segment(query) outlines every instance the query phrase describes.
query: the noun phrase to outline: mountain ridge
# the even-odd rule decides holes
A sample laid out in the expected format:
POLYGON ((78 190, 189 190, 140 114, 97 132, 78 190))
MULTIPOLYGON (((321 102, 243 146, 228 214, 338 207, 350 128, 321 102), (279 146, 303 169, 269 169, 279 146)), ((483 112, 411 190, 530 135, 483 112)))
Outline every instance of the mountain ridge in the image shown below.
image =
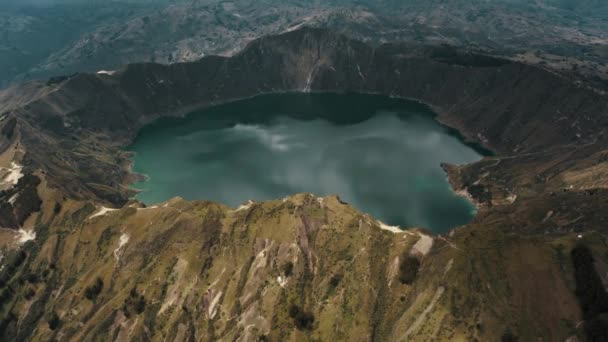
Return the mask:
POLYGON ((0 5, 0 27, 4 27, 5 36, 0 46, 6 57, 0 60, 0 87, 17 81, 82 71, 105 69, 133 62, 150 61, 168 64, 196 60, 202 55, 224 54, 231 55, 252 39, 271 34, 277 34, 305 25, 336 30, 374 45, 390 42, 418 42, 428 45, 450 44, 461 47, 474 47, 573 74, 583 75, 588 79, 596 78, 600 83, 608 77, 607 70, 603 62, 606 56, 605 14, 607 8, 598 2, 568 0, 564 1, 449 1, 361 1, 341 0, 321 2, 283 1, 267 0, 262 3, 236 0, 228 3, 214 0, 141 2, 133 1, 93 2, 89 1, 51 2, 46 6, 32 6, 22 2, 12 5, 0 5))

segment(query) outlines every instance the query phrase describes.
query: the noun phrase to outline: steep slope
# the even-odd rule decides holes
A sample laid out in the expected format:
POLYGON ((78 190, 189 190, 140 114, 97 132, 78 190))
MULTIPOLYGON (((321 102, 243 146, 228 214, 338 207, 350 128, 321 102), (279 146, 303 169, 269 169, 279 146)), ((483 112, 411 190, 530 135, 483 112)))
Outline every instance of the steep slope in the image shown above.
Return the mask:
POLYGON ((608 268, 605 216, 608 193, 606 137, 608 99, 590 88, 538 67, 452 49, 388 45, 375 48, 326 30, 302 29, 257 40, 231 58, 211 56, 195 62, 167 66, 149 63, 129 65, 113 72, 75 75, 25 84, 0 92, 0 187, 1 230, 0 328, 7 340, 183 339, 206 340, 495 340, 512 337, 554 340, 594 334, 591 323, 602 318, 578 303, 585 279, 575 275, 579 267, 598 270, 596 280, 605 281, 608 268), (128 199, 133 192, 125 186, 136 177, 128 171, 128 154, 122 151, 144 124, 161 116, 181 115, 206 106, 264 93, 290 91, 324 91, 378 93, 421 100, 437 111, 439 120, 457 128, 468 138, 495 151, 497 155, 468 166, 444 165, 454 188, 477 203, 480 210, 474 221, 443 236, 432 236, 420 229, 401 231, 356 211, 337 197, 318 198, 308 193, 263 203, 247 203, 236 209, 209 202, 186 202, 178 198, 149 208, 128 199), (571 249, 584 243, 596 259, 569 257, 571 249))
MULTIPOLYGON (((580 314, 571 285, 572 269, 563 251, 575 243, 576 235, 568 234, 558 237, 523 237, 506 233, 503 227, 474 224, 447 237, 435 238, 414 230, 396 233, 382 229, 383 224, 350 208, 336 197, 318 198, 311 195, 297 195, 286 199, 262 203, 251 203, 235 209, 207 202, 187 202, 177 199, 149 208, 133 205, 110 211, 90 203, 67 201, 52 219, 41 219, 35 243, 26 244, 23 264, 15 269, 3 288, 3 334, 13 338, 89 340, 178 339, 213 340, 224 339, 247 340, 376 340, 431 339, 444 340, 465 339, 496 340, 509 329, 524 339, 542 336, 551 339, 575 334, 580 314), (419 268, 406 262, 413 258, 422 264, 419 268)), ((593 245, 600 245, 601 235, 593 234, 585 238, 593 245)))

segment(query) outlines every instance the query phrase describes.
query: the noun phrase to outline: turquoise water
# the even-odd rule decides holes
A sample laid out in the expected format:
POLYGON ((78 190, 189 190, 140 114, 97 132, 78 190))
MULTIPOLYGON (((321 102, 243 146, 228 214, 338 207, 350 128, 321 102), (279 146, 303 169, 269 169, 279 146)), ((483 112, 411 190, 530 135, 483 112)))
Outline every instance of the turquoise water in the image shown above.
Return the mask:
POLYGON ((474 214, 474 205, 453 193, 440 166, 442 162, 461 164, 479 160, 483 156, 473 148, 463 143, 457 133, 437 123, 428 109, 417 103, 380 96, 352 94, 280 94, 262 96, 210 108, 179 119, 162 119, 143 128, 129 150, 134 151, 134 171, 148 176, 149 180, 132 185, 141 191, 136 197, 148 204, 159 203, 177 195, 190 200, 203 199, 221 202, 235 207, 250 199, 258 201, 281 198, 295 193, 310 192, 320 196, 339 194, 343 200, 391 225, 424 227, 440 233, 470 221, 474 214))

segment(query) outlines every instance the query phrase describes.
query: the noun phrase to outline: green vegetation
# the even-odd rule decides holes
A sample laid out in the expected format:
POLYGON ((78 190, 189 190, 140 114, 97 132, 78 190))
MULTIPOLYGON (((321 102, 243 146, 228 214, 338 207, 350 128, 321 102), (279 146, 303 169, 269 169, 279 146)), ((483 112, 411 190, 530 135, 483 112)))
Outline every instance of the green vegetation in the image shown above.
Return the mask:
POLYGON ((90 286, 89 286, 85 289, 84 296, 88 299, 92 301, 94 301, 101 292, 103 288, 104 284, 102 279, 98 277, 97 277, 94 284, 90 286))
POLYGON ((340 283, 343 278, 343 275, 339 273, 333 275, 330 280, 330 284, 331 288, 336 288, 340 283))
POLYGON ((30 283, 37 283, 39 280, 39 278, 37 274, 33 272, 29 272, 25 277, 25 280, 30 283))
POLYGON ((24 297, 27 300, 31 300, 36 294, 35 290, 30 287, 29 287, 25 290, 24 297))
POLYGON ((591 250, 586 246, 581 244, 573 248, 571 254, 572 260, 574 267, 574 274, 576 282, 576 294, 579 300, 585 322, 584 326, 585 332, 589 341, 604 341, 608 340, 608 319, 605 317, 608 312, 608 294, 605 289, 601 279, 594 265, 594 259, 591 250))
POLYGON ((514 342, 518 341, 518 339, 509 328, 507 328, 501 337, 501 342, 514 342))
POLYGON ((124 301, 122 309, 126 317, 130 317, 132 312, 135 312, 136 314, 140 314, 144 312, 146 307, 146 301, 143 295, 138 294, 137 290, 134 286, 131 290, 128 297, 124 301))
POLYGON ((55 204, 53 211, 55 215, 56 215, 60 213, 62 209, 62 206, 59 202, 55 204))
POLYGON ((399 280, 402 284, 406 284, 411 285, 415 280, 420 266, 420 262, 417 257, 409 256, 404 256, 401 261, 399 267, 399 280))
POLYGON ((283 265, 283 273, 285 276, 286 277, 290 277, 293 273, 293 268, 294 266, 292 262, 290 261, 283 265))
POLYGON ((61 322, 60 318, 59 317, 55 311, 53 311, 49 316, 47 320, 47 321, 49 328, 49 329, 53 330, 57 329, 60 326, 61 322))
POLYGON ((4 263, 4 266, 0 272, 0 288, 4 287, 8 282, 15 274, 18 269, 27 258, 27 253, 21 249, 19 252, 13 253, 9 255, 4 263))
POLYGON ((113 234, 114 236, 114 231, 113 227, 107 227, 102 233, 97 243, 98 251, 103 252, 112 241, 111 241, 113 234))
POLYGON ((299 330, 311 330, 313 326, 314 321, 314 317, 311 312, 305 311, 298 306, 294 304, 292 304, 289 309, 289 316, 293 319, 294 323, 299 330))

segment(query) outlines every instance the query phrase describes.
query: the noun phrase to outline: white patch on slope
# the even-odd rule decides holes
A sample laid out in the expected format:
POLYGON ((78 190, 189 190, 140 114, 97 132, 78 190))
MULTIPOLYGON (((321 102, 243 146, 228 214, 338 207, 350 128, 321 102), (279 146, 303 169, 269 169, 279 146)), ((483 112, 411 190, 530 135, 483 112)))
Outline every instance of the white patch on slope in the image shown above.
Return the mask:
POLYGON ((226 269, 225 267, 224 267, 221 272, 218 276, 214 281, 214 282, 209 285, 208 290, 212 289, 220 280, 222 275, 225 273, 226 269))
POLYGON ((304 92, 310 92, 311 90, 312 78, 314 71, 314 66, 310 71, 307 78, 307 83, 304 89, 304 92))
POLYGON ((289 27, 285 30, 282 32, 291 32, 298 29, 303 26, 310 22, 315 17, 312 15, 310 16, 308 16, 304 17, 302 22, 298 24, 293 25, 289 27))
POLYGON ((159 207, 157 206, 152 206, 148 207, 142 208, 137 208, 138 211, 143 210, 155 209, 159 207))
POLYGON ((446 267, 443 274, 443 276, 444 278, 451 269, 453 265, 454 261, 453 257, 452 259, 450 259, 446 265, 446 267))
POLYGON ((99 210, 88 218, 89 220, 96 217, 105 215, 106 214, 110 212, 118 210, 118 209, 107 208, 107 207, 102 206, 99 210))
POLYGON ((288 282, 288 277, 277 276, 277 281, 280 287, 285 288, 288 282))
POLYGON ((109 75, 109 76, 113 75, 116 71, 101 70, 97 72, 97 74, 102 75, 109 75))
POLYGON ((256 203, 255 202, 251 200, 248 200, 245 204, 241 205, 235 210, 233 210, 233 212, 237 212, 251 208, 252 205, 256 203))
POLYGON ((436 303, 444 293, 445 289, 443 286, 437 288, 434 296, 429 304, 421 314, 417 318, 410 328, 405 332, 404 340, 408 340, 409 335, 410 335, 419 328, 420 325, 426 320, 426 316, 430 313, 436 303))
POLYGON ((217 312, 219 302, 223 293, 222 291, 219 291, 214 297, 210 303, 208 310, 208 317, 212 320, 215 316, 217 312))
POLYGON ((161 307, 157 313, 157 316, 163 315, 161 314, 170 307, 174 305, 179 299, 181 295, 180 291, 180 287, 183 285, 182 282, 188 263, 186 260, 179 258, 177 262, 174 266, 171 273, 171 278, 174 280, 168 288, 162 303, 161 307))
POLYGON ((23 229, 19 229, 18 234, 19 234, 18 241, 21 244, 28 242, 26 241, 31 241, 35 239, 36 235, 37 234, 33 231, 35 230, 27 231, 23 229))
POLYGON ((362 74, 361 69, 359 65, 360 64, 357 64, 357 68, 359 76, 364 80, 366 80, 365 76, 362 74))
POLYGON ((542 221, 542 223, 544 223, 548 220, 553 216, 554 212, 553 210, 549 210, 546 214, 542 221))
POLYGON ((6 176, 5 176, 3 180, 3 184, 6 184, 14 186, 18 183, 19 179, 23 177, 23 173, 22 172, 23 166, 20 165, 13 161, 12 163, 11 161, 11 166, 8 168, 0 168, 2 170, 8 172, 6 176))
POLYGON ((14 205, 14 204, 18 198, 19 194, 20 193, 15 193, 14 195, 9 198, 8 202, 12 205, 14 205))
POLYGON ((378 220, 377 219, 377 224, 381 229, 386 230, 392 232, 396 234, 403 233, 405 233, 406 232, 399 227, 400 226, 390 226, 378 220))
POLYGON ((388 283, 389 288, 392 284, 393 280, 395 277, 398 271, 399 267, 399 258, 398 256, 394 258, 392 263, 389 269, 388 278, 387 276, 388 282, 388 283))
POLYGON ((119 261, 120 258, 118 254, 123 246, 129 241, 129 235, 124 233, 120 236, 119 244, 118 246, 114 251, 114 255, 117 261, 119 261))
POLYGON ((412 248, 411 254, 419 253, 420 254, 424 256, 428 253, 433 245, 434 239, 431 237, 427 235, 420 233, 417 234, 421 237, 420 238, 412 248))

